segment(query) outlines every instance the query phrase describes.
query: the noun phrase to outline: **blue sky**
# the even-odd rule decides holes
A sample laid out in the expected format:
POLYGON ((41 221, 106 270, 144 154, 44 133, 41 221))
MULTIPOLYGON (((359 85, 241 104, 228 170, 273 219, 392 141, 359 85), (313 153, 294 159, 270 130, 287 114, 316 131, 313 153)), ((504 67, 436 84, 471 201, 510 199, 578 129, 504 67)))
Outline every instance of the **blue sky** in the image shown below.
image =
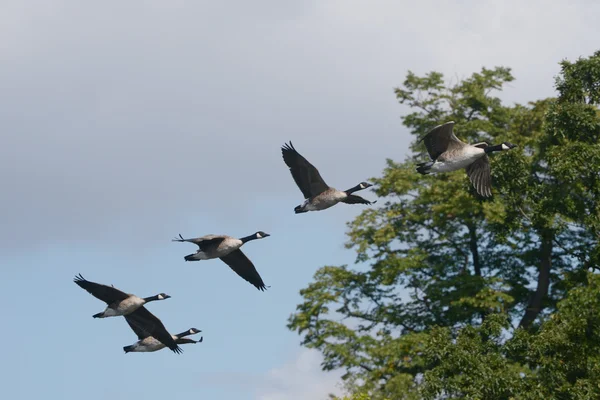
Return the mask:
POLYGON ((303 200, 282 160, 279 146, 288 140, 319 168, 326 182, 343 190, 380 173, 387 157, 402 161, 411 139, 398 117, 407 110, 397 103, 392 92, 410 70, 420 74, 437 69, 452 79, 466 76, 484 66, 510 65, 516 78, 502 95, 505 100, 523 102, 553 95, 553 81, 560 59, 587 56, 597 50, 599 4, 589 1, 461 1, 252 1, 159 1, 97 2, 4 0, 0 17, 0 156, 0 267, 3 275, 0 297, 4 305, 0 396, 18 399, 48 397, 91 400, 135 395, 146 400, 190 396, 209 399, 264 400, 322 399, 334 388, 340 374, 319 371, 319 355, 299 347, 300 337, 284 327, 300 298, 298 291, 307 285, 320 265, 353 263, 354 252, 344 249, 346 224, 365 207, 340 205, 325 212, 295 215, 292 209, 303 200), (173 298, 147 306, 174 333, 193 327, 203 330, 204 343, 183 346, 184 353, 123 354, 122 348, 137 339, 122 318, 91 319, 104 305, 71 282, 76 274, 144 297, 165 291, 173 298), (241 238, 260 229, 273 235, 244 247, 270 289, 263 294, 241 279, 218 260, 185 264, 183 256, 195 250, 193 245, 170 242, 179 233, 186 237, 220 232, 241 238))

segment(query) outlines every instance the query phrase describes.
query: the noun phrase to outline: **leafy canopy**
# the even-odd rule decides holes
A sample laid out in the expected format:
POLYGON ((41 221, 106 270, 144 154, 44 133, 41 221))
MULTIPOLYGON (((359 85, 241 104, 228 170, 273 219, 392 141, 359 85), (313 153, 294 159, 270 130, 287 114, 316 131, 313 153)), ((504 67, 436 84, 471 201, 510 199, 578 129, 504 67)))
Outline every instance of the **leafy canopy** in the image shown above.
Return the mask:
POLYGON ((380 208, 369 208, 349 224, 347 247, 356 250, 358 267, 324 266, 315 273, 314 282, 300 292, 304 299, 290 319, 288 327, 302 334, 304 346, 322 351, 324 370, 345 369, 344 379, 351 392, 368 394, 372 399, 469 398, 534 398, 539 384, 565 393, 566 398, 574 398, 572 390, 598 391, 579 381, 596 375, 591 365, 599 344, 593 336, 585 353, 574 340, 582 339, 569 330, 588 322, 591 314, 572 315, 579 306, 597 306, 592 299, 599 294, 597 278, 586 272, 600 263, 600 207, 600 114, 597 106, 600 99, 600 51, 586 59, 561 62, 561 72, 556 81, 557 97, 506 106, 498 96, 506 84, 514 79, 509 68, 485 68, 454 84, 446 84, 443 75, 434 71, 421 77, 409 72, 402 86, 394 91, 400 103, 411 109, 401 120, 414 136, 412 155, 400 163, 389 159, 381 177, 373 178, 376 194, 386 200, 380 208), (482 199, 476 194, 463 171, 423 176, 415 172, 415 161, 428 159, 424 147, 416 141, 435 126, 450 120, 456 121, 455 133, 463 142, 515 143, 520 147, 491 157, 493 199, 482 199), (566 297, 562 310, 557 312, 557 303, 566 297))

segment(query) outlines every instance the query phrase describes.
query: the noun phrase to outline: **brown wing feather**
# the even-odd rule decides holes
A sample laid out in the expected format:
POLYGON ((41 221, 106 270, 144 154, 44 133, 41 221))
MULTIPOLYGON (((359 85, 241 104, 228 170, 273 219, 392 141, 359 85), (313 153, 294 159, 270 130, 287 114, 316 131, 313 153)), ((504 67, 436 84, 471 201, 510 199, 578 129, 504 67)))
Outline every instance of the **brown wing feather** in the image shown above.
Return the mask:
POLYGON ((224 262, 235 272, 241 277, 253 285, 259 290, 264 291, 266 287, 262 279, 251 261, 242 251, 238 249, 220 258, 224 262))
POLYGON ((469 176, 471 182, 479 194, 484 197, 491 197, 491 170, 488 156, 484 155, 466 168, 467 175, 469 176))
POLYGON ((176 353, 181 353, 182 351, 176 343, 172 336, 166 329, 162 322, 155 316, 151 313, 143 306, 132 313, 125 316, 130 326, 134 325, 146 336, 152 336, 176 353))
POLYGON ((454 122, 452 121, 436 126, 421 139, 419 141, 423 141, 432 160, 436 160, 441 154, 449 150, 458 149, 466 145, 465 143, 461 141, 454 135, 453 130, 454 122))
POLYGON ((114 303, 119 302, 129 297, 130 295, 119 290, 113 287, 88 281, 80 274, 74 278, 74 282, 79 286, 87 291, 92 295, 97 298, 103 301, 109 305, 114 303))
POLYGON ((295 182, 303 194, 304 198, 307 199, 315 196, 327 190, 330 187, 324 181, 316 167, 315 167, 296 151, 291 142, 287 144, 282 145, 282 155, 285 163, 289 168, 295 182))
POLYGON ((148 330, 144 328, 144 324, 139 318, 139 317, 128 315, 125 316, 126 321, 130 327, 138 337, 138 340, 142 340, 149 336, 151 336, 148 331, 148 330))

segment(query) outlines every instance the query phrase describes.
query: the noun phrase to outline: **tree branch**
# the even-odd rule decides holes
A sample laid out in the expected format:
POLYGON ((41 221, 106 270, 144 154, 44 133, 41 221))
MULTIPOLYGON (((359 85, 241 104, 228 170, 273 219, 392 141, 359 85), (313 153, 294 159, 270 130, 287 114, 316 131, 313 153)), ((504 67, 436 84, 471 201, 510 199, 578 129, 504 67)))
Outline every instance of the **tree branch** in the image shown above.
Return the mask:
POLYGON ((470 249, 473 261, 475 275, 481 277, 482 277, 480 260, 478 250, 478 240, 477 235, 476 228, 471 225, 467 225, 470 239, 469 242, 470 249))
POLYGON ((518 326, 527 329, 528 329, 543 309, 542 304, 548 292, 550 280, 550 271, 552 264, 553 239, 554 235, 551 231, 546 229, 541 233, 540 256, 540 260, 538 280, 536 291, 530 299, 529 303, 524 315, 518 326))

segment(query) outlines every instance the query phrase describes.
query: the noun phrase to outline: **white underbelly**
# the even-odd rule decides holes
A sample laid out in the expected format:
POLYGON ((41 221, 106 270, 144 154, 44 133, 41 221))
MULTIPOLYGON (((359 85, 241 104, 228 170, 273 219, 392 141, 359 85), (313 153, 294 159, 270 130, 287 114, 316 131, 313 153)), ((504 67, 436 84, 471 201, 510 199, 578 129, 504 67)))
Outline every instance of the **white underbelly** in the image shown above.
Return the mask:
MULTIPOLYGON (((208 255, 201 251, 199 251, 196 253, 189 257, 194 260, 207 260, 211 258, 208 255)), ((214 256, 213 258, 215 258, 214 256)))
POLYGON ((131 351, 134 352, 152 352, 160 350, 166 346, 156 339, 154 337, 150 336, 136 343, 131 351))
POLYGON ((445 161, 438 161, 434 162, 434 163, 429 171, 432 172, 449 172, 458 170, 463 169, 470 165, 485 154, 483 152, 480 154, 470 154, 466 156, 456 158, 451 160, 445 161))

